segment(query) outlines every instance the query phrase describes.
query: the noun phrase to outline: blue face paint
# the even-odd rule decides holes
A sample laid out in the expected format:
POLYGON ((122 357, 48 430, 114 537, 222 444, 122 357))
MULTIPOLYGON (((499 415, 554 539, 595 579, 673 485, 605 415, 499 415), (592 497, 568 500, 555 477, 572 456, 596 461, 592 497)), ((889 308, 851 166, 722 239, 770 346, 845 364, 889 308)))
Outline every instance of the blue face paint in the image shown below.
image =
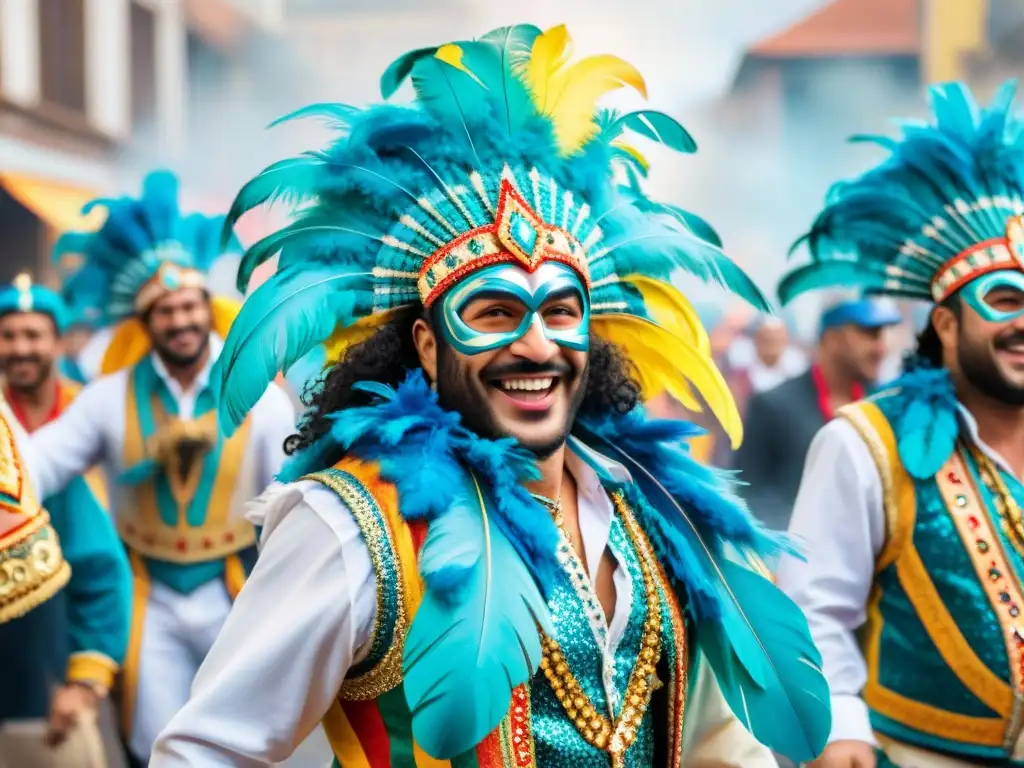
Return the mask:
POLYGON ((504 264, 483 269, 457 284, 443 296, 441 306, 442 330, 447 341, 461 354, 473 355, 510 345, 527 334, 534 324, 538 324, 546 338, 561 346, 584 352, 589 348, 590 305, 588 293, 577 273, 565 265, 552 262, 541 265, 533 274, 517 266, 504 264), (476 317, 465 317, 465 310, 477 300, 494 300, 495 314, 476 317), (542 315, 540 309, 553 298, 566 298, 566 306, 556 305, 549 314, 542 315), (511 313, 498 301, 514 309, 511 313))
POLYGON ((1006 322, 1024 315, 1024 272, 1012 270, 998 270, 979 277, 966 285, 962 290, 963 299, 984 321, 996 323, 1006 322))

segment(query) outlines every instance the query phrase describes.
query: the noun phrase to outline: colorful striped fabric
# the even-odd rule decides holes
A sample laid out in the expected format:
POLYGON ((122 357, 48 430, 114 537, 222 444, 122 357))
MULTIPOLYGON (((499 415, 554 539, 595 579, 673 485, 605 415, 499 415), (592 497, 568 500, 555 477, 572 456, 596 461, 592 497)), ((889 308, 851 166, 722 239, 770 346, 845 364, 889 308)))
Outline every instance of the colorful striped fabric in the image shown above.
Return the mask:
MULTIPOLYGON (((528 694, 523 686, 517 689, 513 710, 519 707, 519 722, 513 726, 514 710, 492 734, 470 753, 451 760, 436 760, 425 753, 415 742, 411 728, 411 717, 403 688, 400 684, 372 700, 336 700, 323 721, 323 726, 336 757, 335 765, 346 768, 530 768, 535 765, 532 756, 533 750, 528 731, 528 694), (513 745, 526 743, 523 749, 515 749, 513 745), (518 736, 511 732, 518 727, 518 736)), ((388 527, 399 567, 406 612, 410 622, 421 599, 423 588, 418 571, 418 553, 426 535, 426 524, 421 522, 407 523, 399 515, 397 494, 394 487, 382 480, 375 465, 349 458, 341 461, 333 468, 360 482, 380 508, 381 515, 388 527)))

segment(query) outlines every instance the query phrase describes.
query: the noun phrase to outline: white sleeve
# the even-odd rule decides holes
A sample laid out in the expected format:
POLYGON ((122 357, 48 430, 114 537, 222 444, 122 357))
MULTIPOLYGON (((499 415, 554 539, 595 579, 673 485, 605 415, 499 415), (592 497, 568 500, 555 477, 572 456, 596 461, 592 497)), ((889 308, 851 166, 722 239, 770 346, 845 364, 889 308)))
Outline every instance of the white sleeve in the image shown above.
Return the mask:
POLYGON ((814 640, 823 658, 823 667, 832 695, 833 723, 829 741, 854 740, 875 744, 861 692, 867 680, 866 665, 855 633, 866 621, 866 607, 875 571, 875 563, 885 540, 885 521, 880 478, 868 448, 854 427, 841 417, 828 423, 816 436, 810 446, 789 529, 806 556, 806 563, 789 556, 782 558, 776 583, 805 611, 814 640))
POLYGON ((263 488, 270 485, 280 470, 286 456, 284 452, 284 444, 287 438, 295 432, 295 412, 292 401, 284 390, 272 382, 258 403, 255 426, 258 430, 258 487, 263 488))
POLYGON ((336 698, 346 673, 369 646, 376 608, 375 578, 368 549, 350 512, 333 492, 313 481, 280 486, 267 494, 260 555, 222 630, 194 680, 191 699, 176 715, 155 744, 149 768, 261 768, 286 759, 317 725, 336 698))
POLYGON ((25 452, 35 480, 35 486, 40 500, 61 491, 73 478, 106 459, 105 416, 111 407, 124 408, 124 398, 115 394, 119 379, 116 375, 102 378, 87 385, 58 417, 30 435, 25 452))
POLYGON ((697 680, 689 687, 684 724, 684 750, 681 765, 687 768, 778 768, 778 763, 770 749, 759 743, 746 729, 736 717, 725 700, 710 664, 704 656, 696 657, 694 662, 697 666, 697 680))

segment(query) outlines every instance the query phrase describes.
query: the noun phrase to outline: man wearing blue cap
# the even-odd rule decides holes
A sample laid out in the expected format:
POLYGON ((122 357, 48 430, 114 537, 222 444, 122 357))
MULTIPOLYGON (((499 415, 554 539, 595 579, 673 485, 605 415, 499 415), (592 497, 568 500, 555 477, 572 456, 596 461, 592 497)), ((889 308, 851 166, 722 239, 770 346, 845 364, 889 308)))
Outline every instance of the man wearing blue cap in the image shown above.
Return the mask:
POLYGON ((901 314, 890 305, 866 299, 841 301, 827 309, 821 319, 817 362, 808 371, 766 391, 755 394, 749 402, 744 424, 745 438, 737 453, 735 464, 747 486, 745 495, 753 513, 772 529, 786 529, 797 493, 808 448, 814 436, 840 406, 863 397, 864 390, 876 382, 886 353, 885 328, 902 322, 901 314))
MULTIPOLYGON (((96 728, 97 705, 111 688, 128 641, 131 579, 127 558, 99 496, 105 496, 94 479, 79 476, 62 492, 42 500, 72 573, 67 586, 41 607, 0 624, 0 653, 5 671, 0 680, 0 768, 7 765, 101 766, 110 764, 111 755, 103 756, 102 740, 96 728)), ((57 363, 61 346, 60 337, 66 321, 66 310, 59 296, 22 275, 0 294, 0 362, 5 375, 2 400, 7 400, 17 425, 29 433, 57 417, 75 396, 79 387, 58 374, 57 363)), ((15 578, 4 563, 0 575, 15 578)), ((0 578, 0 597, 10 591, 0 578)), ((0 492, 0 510, 7 508, 0 492)))

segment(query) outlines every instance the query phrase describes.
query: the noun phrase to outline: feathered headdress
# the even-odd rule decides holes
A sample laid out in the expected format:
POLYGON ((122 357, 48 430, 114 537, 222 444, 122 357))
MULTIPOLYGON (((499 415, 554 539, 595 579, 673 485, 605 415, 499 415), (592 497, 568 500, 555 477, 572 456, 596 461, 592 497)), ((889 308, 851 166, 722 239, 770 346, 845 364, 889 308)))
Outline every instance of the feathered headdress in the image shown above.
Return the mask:
POLYGON ((874 135, 852 137, 851 141, 873 142, 890 151, 889 158, 859 178, 835 185, 810 231, 793 246, 806 242, 814 261, 787 274, 780 283, 779 294, 783 304, 805 291, 828 286, 856 286, 867 292, 939 302, 981 274, 1001 269, 1020 270, 1024 257, 1024 138, 1021 121, 1013 114, 1015 82, 1004 83, 987 109, 980 111, 966 85, 955 83, 933 86, 930 90, 934 123, 902 122, 900 139, 874 135))
POLYGON ((382 96, 387 99, 410 77, 418 99, 409 107, 383 105, 364 109, 338 104, 315 104, 281 119, 321 116, 341 134, 328 149, 271 165, 241 190, 227 218, 229 227, 250 208, 281 199, 299 207, 296 221, 254 245, 243 259, 237 283, 246 287, 255 267, 280 252, 278 271, 247 300, 221 355, 221 425, 238 424, 272 378, 323 341, 332 359, 386 320, 397 307, 429 306, 447 287, 473 271, 495 263, 516 263, 531 271, 545 261, 559 261, 577 271, 591 292, 592 332, 623 347, 635 363, 647 397, 666 390, 697 410, 688 381, 699 390, 736 442, 742 429, 734 403, 711 358, 706 334, 688 301, 666 281, 679 269, 725 286, 760 308, 767 306, 757 287, 722 252, 710 227, 695 215, 645 198, 634 181, 648 170, 645 159, 623 140, 628 131, 686 153, 696 148, 689 134, 671 116, 648 110, 619 114, 595 106, 603 94, 628 85, 645 95, 644 81, 633 67, 615 56, 594 56, 569 65, 570 39, 563 25, 544 32, 522 24, 496 30, 476 40, 419 49, 402 55, 383 73, 382 96), (627 174, 635 183, 618 185, 615 172, 627 174))
POLYGON ((46 287, 34 283, 28 274, 23 273, 18 275, 10 285, 0 291, 0 316, 17 312, 46 314, 52 318, 58 334, 63 333, 68 322, 68 311, 60 295, 46 287))
MULTIPOLYGON (((102 198, 90 202, 83 209, 84 215, 99 205, 107 210, 106 222, 96 232, 69 232, 59 237, 52 256, 57 263, 73 254, 81 266, 68 280, 68 289, 79 291, 81 297, 102 311, 93 321, 99 325, 118 325, 104 359, 102 372, 108 373, 136 362, 149 352, 149 341, 137 318, 166 292, 185 287, 206 287, 206 274, 215 262, 225 253, 242 251, 240 245, 234 237, 221 244, 224 216, 181 215, 178 201, 178 178, 168 170, 150 172, 144 180, 141 197, 102 198)), ((224 336, 237 310, 235 303, 215 297, 212 301, 215 330, 224 336)))

